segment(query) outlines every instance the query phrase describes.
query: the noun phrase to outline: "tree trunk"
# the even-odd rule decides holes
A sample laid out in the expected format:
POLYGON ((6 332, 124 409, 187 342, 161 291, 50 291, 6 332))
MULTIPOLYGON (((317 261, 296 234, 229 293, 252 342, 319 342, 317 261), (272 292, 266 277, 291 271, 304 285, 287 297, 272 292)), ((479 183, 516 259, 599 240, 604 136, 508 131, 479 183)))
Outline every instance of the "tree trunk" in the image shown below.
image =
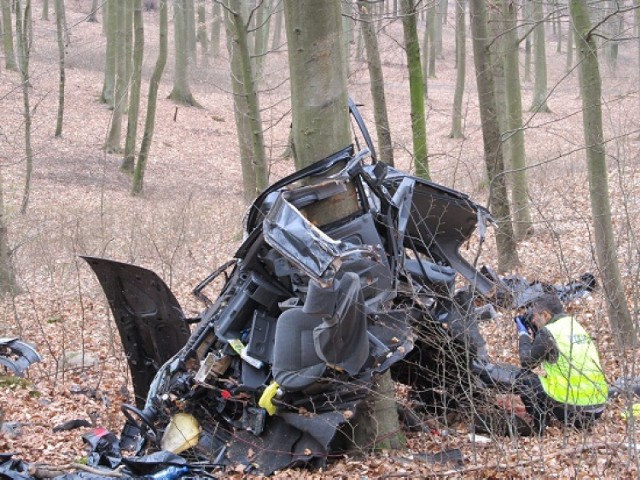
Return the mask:
POLYGON ((527 184, 526 167, 525 141, 522 118, 522 108, 519 66, 519 45, 516 31, 517 23, 517 13, 513 4, 510 0, 502 0, 502 6, 505 23, 505 60, 504 65, 507 111, 507 135, 506 142, 509 146, 512 186, 512 200, 514 223, 514 232, 516 241, 522 240, 533 232, 533 226, 529 206, 529 197, 527 184))
POLYGON ((495 92, 494 88, 488 48, 487 22, 486 5, 484 0, 470 0, 471 29, 473 42, 474 59, 482 129, 485 161, 490 184, 489 195, 489 207, 497 223, 496 239, 498 258, 498 272, 511 272, 518 264, 518 259, 511 221, 510 209, 505 181, 502 148, 495 103, 495 92))
POLYGON ((65 51, 62 16, 61 12, 64 8, 63 0, 54 0, 54 4, 56 19, 56 25, 57 39, 59 58, 59 85, 58 108, 56 122, 55 136, 58 137, 62 136, 64 112, 65 88, 65 80, 66 76, 65 69, 65 51))
POLYGON ((194 0, 184 0, 185 11, 184 9, 188 56, 192 65, 197 65, 197 46, 196 23, 196 14, 194 0))
POLYGON ((167 58, 168 43, 167 39, 168 33, 168 23, 167 0, 160 0, 160 19, 159 42, 159 52, 155 67, 150 80, 149 87, 146 119, 145 126, 138 159, 136 163, 133 177, 131 194, 135 196, 143 193, 144 175, 154 132, 157 100, 159 84, 166 64, 167 58))
POLYGON ((121 165, 121 170, 133 174, 136 149, 137 131, 139 112, 141 81, 141 76, 144 48, 144 29, 141 0, 133 0, 134 41, 131 84, 127 123, 127 129, 123 161, 121 165))
POLYGON ((417 17, 414 0, 401 0, 403 29, 409 75, 409 81, 411 104, 412 133, 415 168, 416 175, 425 179, 430 179, 428 160, 428 150, 424 98, 424 88, 420 58, 420 50, 417 32, 417 17))
MULTIPOLYGON (((529 31, 526 36, 525 41, 525 57, 524 74, 524 78, 525 82, 531 82, 531 31, 529 31)), ((531 13, 532 9, 532 0, 523 0, 524 19, 525 23, 530 22, 532 17, 531 13)))
POLYGON ((122 133, 122 118, 127 100, 128 86, 126 75, 126 44, 125 35, 127 10, 126 6, 119 4, 116 8, 116 41, 115 45, 116 51, 116 74, 114 98, 114 106, 111 121, 111 125, 105 145, 105 151, 108 153, 122 153, 121 141, 122 133))
POLYGON ((268 43, 271 18, 271 6, 269 0, 262 0, 261 4, 257 7, 256 18, 256 28, 254 34, 254 46, 253 50, 254 62, 254 78, 258 79, 261 78, 264 61, 268 48, 268 43))
MULTIPOLYGON (((567 31, 567 45, 566 70, 568 73, 573 67, 573 57, 574 43, 573 41, 574 37, 573 26, 571 20, 569 20, 569 25, 567 31)), ((636 9, 636 12, 640 11, 640 9, 636 9)))
POLYGON ((637 345, 637 335, 630 314, 625 296, 617 258, 616 245, 613 232, 608 184, 608 177, 602 120, 601 99, 601 81, 596 47, 585 0, 570 0, 570 10, 575 29, 575 38, 580 60, 580 84, 583 112, 583 122, 589 180, 590 197, 597 257, 612 333, 620 350, 637 345))
POLYGON ((221 12, 221 8, 220 4, 215 0, 213 4, 212 15, 213 19, 211 29, 211 53, 214 58, 217 58, 220 54, 220 30, 222 19, 221 12))
POLYGON ((456 23, 455 27, 456 49, 456 81, 453 106, 452 125, 451 131, 449 135, 450 138, 463 138, 462 123, 462 103, 464 92, 466 72, 466 35, 465 14, 466 0, 456 0, 456 23))
POLYGON ((87 21, 93 23, 97 23, 97 12, 99 7, 98 6, 98 0, 92 0, 92 3, 91 10, 87 18, 87 21))
POLYGON ((4 180, 0 172, 0 295, 16 293, 16 286, 14 270, 13 268, 9 243, 7 222, 5 210, 3 184, 4 180))
POLYGON ((114 104, 116 69, 117 45, 117 22, 118 18, 117 11, 117 0, 106 0, 105 5, 105 15, 103 14, 105 30, 106 36, 106 48, 105 71, 103 86, 100 100, 108 105, 112 108, 114 104))
POLYGON ((12 16, 9 0, 0 0, 2 9, 3 35, 3 47, 5 58, 5 69, 13 71, 18 71, 18 66, 16 62, 13 37, 12 16))
POLYGON ((370 11, 373 6, 373 2, 360 0, 358 2, 362 35, 367 55, 367 63, 370 79, 370 86, 373 103, 374 115, 377 136, 378 140, 379 160, 393 166, 394 165, 393 154, 393 149, 387 111, 386 100, 384 86, 384 79, 377 39, 374 27, 374 21, 370 11))
POLYGON ((43 0, 42 4, 42 8, 41 19, 44 21, 49 21, 49 1, 47 0, 43 0))
MULTIPOLYGON (((286 32, 287 31, 292 98, 293 132, 297 167, 301 168, 345 148, 350 142, 346 67, 344 60, 340 0, 284 0, 286 32)), ((362 439, 358 434, 359 426, 377 424, 378 428, 375 433, 382 439, 397 440, 392 446, 400 445, 398 420, 395 410, 395 398, 393 393, 375 391, 368 401, 372 401, 376 398, 386 401, 369 410, 368 404, 359 409, 350 424, 356 426, 356 433, 350 440, 361 440, 358 449, 376 445, 375 438, 362 439)), ((315 209, 305 209, 310 221, 321 226, 350 215, 358 206, 354 188, 345 193, 325 201, 317 202, 315 209)), ((390 379, 388 371, 385 376, 390 379)))
POLYGON ((283 9, 276 6, 274 29, 273 28, 272 49, 273 51, 277 51, 281 46, 281 40, 282 22, 284 15, 283 9))
POLYGON ((535 26, 533 31, 534 37, 535 63, 534 76, 535 74, 534 84, 533 101, 529 111, 534 112, 550 113, 550 110, 547 104, 547 70, 545 28, 544 16, 542 0, 533 0, 533 19, 535 26))
POLYGON ((207 31, 205 0, 198 0, 197 9, 197 41, 200 45, 201 49, 202 64, 204 67, 208 67, 209 59, 209 49, 207 31))
POLYGON ((507 128, 506 83, 504 67, 505 61, 505 51, 506 47, 504 18, 500 4, 500 0, 487 0, 488 26, 490 37, 494 39, 489 43, 489 57, 491 64, 494 87, 496 107, 496 113, 502 145, 503 158, 505 169, 510 169, 510 158, 509 146, 505 141, 507 128))
POLYGON ((232 80, 234 91, 234 102, 239 141, 241 145, 241 156, 243 175, 243 182, 245 203, 249 204, 258 194, 268 186, 268 175, 259 101, 255 85, 252 62, 249 49, 247 28, 241 8, 241 0, 226 0, 228 23, 227 36, 232 67, 232 80))
POLYGON ((31 142, 31 123, 32 123, 29 92, 30 84, 29 67, 31 39, 29 37, 31 18, 31 0, 25 0, 23 13, 21 1, 15 3, 17 49, 19 57, 18 64, 20 70, 23 98, 23 108, 25 139, 25 152, 26 160, 25 183, 20 212, 20 213, 25 214, 29 203, 33 163, 33 152, 31 142))
POLYGON ((174 79, 173 88, 169 95, 170 99, 177 103, 192 106, 199 106, 191 93, 188 74, 189 70, 189 51, 188 24, 186 14, 186 0, 175 0, 174 7, 174 47, 175 51, 174 60, 174 79))

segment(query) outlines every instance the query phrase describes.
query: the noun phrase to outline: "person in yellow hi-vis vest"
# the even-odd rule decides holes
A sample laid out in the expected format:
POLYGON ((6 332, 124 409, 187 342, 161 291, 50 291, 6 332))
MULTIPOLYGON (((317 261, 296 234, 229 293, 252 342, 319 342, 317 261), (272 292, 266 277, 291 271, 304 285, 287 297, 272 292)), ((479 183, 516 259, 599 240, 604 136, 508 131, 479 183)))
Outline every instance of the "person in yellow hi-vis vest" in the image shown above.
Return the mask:
POLYGON ((515 318, 519 336, 519 352, 520 362, 523 369, 516 382, 516 389, 522 400, 528 413, 533 417, 535 433, 543 434, 551 414, 564 424, 578 428, 587 428, 602 415, 608 396, 608 385, 601 367, 599 356, 595 345, 590 336, 574 317, 565 313, 561 302, 557 296, 549 293, 541 295, 530 303, 531 321, 535 333, 531 331, 520 316, 515 318), (538 375, 531 370, 541 364, 544 374, 538 375))

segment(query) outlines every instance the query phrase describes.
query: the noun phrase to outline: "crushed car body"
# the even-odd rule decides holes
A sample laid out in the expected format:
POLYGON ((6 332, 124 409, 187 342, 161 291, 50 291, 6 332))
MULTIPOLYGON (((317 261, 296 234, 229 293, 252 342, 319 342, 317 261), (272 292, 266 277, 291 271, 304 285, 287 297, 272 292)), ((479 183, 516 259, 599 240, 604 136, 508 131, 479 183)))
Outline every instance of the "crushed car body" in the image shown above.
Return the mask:
POLYGON ((511 284, 487 269, 478 269, 461 255, 460 249, 476 232, 482 237, 492 220, 489 211, 464 194, 377 162, 369 137, 353 104, 351 108, 368 148, 348 147, 271 185, 253 202, 245 219, 245 238, 233 259, 214 271, 193 290, 206 307, 196 319, 187 318, 172 292, 156 274, 141 267, 101 258, 84 257, 96 274, 111 307, 128 358, 136 403, 121 407, 127 419, 119 440, 104 444, 101 454, 93 437, 91 464, 111 468, 128 454, 129 462, 165 454, 187 461, 167 464, 185 466, 193 473, 221 466, 241 465, 265 475, 290 466, 322 467, 345 433, 344 429, 373 388, 378 375, 390 370, 394 380, 411 386, 412 392, 423 405, 433 409, 453 408, 473 400, 468 394, 483 377, 489 388, 510 381, 511 369, 492 366, 491 370, 481 368, 487 361, 486 347, 477 325, 481 313, 476 299, 512 305, 527 296, 527 286, 511 284), (346 214, 322 224, 315 212, 333 209, 344 197, 351 205, 346 214), (213 302, 203 292, 221 275, 225 283, 213 302))

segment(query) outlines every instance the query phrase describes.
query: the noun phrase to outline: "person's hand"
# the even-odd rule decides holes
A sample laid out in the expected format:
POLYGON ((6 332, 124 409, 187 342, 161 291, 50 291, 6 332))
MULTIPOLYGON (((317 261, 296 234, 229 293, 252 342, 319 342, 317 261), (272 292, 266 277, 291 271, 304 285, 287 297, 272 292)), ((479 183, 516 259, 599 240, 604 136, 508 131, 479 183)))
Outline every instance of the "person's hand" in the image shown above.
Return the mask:
POLYGON ((529 335, 529 332, 527 328, 524 324, 521 317, 519 316, 515 316, 514 320, 516 324, 519 337, 520 336, 525 335, 529 335))

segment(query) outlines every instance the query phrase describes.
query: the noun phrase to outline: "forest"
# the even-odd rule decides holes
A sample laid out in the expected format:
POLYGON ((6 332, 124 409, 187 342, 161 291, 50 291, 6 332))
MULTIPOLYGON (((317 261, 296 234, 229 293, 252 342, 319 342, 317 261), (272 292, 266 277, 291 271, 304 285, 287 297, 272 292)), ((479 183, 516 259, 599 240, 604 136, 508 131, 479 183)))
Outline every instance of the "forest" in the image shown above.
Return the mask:
MULTIPOLYGON (((200 286, 225 309, 238 270, 256 250, 262 264, 278 269, 277 250, 294 265, 297 260, 268 225, 276 212, 295 213, 307 190, 321 196, 343 180, 346 170, 295 190, 289 177, 341 151, 356 187, 327 208, 307 209, 298 231, 319 242, 337 219, 354 218, 353 199, 368 204, 391 268, 400 280, 385 288, 396 296, 381 303, 400 309, 400 297, 413 302, 407 312, 434 312, 441 292, 424 298, 412 278, 408 264, 454 268, 447 300, 459 307, 457 291, 472 291, 471 308, 492 314, 478 317, 477 328, 491 365, 519 366, 519 333, 513 320, 522 305, 498 300, 495 290, 475 286, 469 272, 482 272, 499 285, 527 285, 523 289, 551 288, 566 294, 564 308, 580 322, 594 341, 611 394, 599 421, 582 431, 552 421, 542 436, 520 431, 514 418, 529 418, 517 394, 490 389, 473 373, 464 347, 451 374, 447 356, 460 346, 444 325, 436 336, 419 329, 387 338, 387 361, 366 383, 356 374, 345 385, 364 385, 362 417, 338 403, 324 415, 340 414, 338 430, 351 448, 303 449, 290 459, 277 449, 281 436, 263 443, 246 411, 262 419, 259 430, 277 424, 261 398, 275 383, 269 373, 252 392, 239 391, 236 378, 221 378, 229 388, 199 384, 198 395, 162 399, 191 414, 189 403, 216 391, 220 415, 227 415, 229 403, 240 405, 208 463, 152 478, 273 476, 277 478, 522 477, 637 478, 640 467, 635 428, 639 408, 637 375, 640 250, 638 243, 640 108, 640 0, 0 0, 0 293, 0 358, 16 359, 12 339, 34 348, 39 357, 19 372, 0 360, 0 478, 87 478, 132 476, 130 467, 97 465, 96 435, 122 436, 126 418, 138 415, 138 442, 155 444, 159 421, 148 421, 139 412, 150 413, 134 370, 136 366, 113 301, 113 294, 99 271, 106 258, 137 282, 167 290, 187 329, 143 361, 152 374, 206 325, 200 286), (406 240, 422 223, 401 212, 409 191, 429 192, 433 208, 443 201, 442 222, 426 236, 454 238, 466 270, 423 238, 424 251, 406 240), (455 209, 462 203, 472 225, 444 233, 455 209), (435 340, 435 370, 414 355, 435 340), (435 393, 426 402, 420 378, 427 378, 435 393), (500 412, 495 424, 485 418, 486 412, 500 412), (575 280, 593 278, 587 289, 575 280), (259 462, 272 456, 273 469, 259 462)), ((224 342, 231 365, 246 364, 246 350, 234 347, 216 320, 216 345, 224 342)), ((199 436, 181 458, 193 459, 207 437, 199 425, 199 436)), ((286 274, 294 280, 308 274, 304 291, 325 280, 303 271, 286 274)), ((297 417, 313 418, 310 398, 297 417)), ((346 374, 327 359, 328 376, 346 374)))

